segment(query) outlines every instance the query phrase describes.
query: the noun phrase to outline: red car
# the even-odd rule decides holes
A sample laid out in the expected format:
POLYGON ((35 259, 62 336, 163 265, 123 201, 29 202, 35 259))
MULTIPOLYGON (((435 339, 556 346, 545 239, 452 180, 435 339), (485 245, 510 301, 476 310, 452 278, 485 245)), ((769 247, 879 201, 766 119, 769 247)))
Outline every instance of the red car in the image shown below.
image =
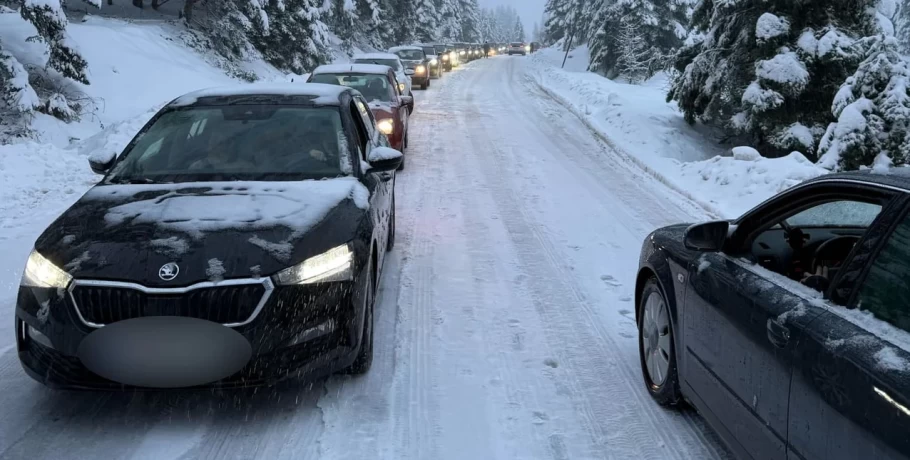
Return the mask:
POLYGON ((339 85, 355 89, 362 94, 374 118, 377 129, 386 136, 391 147, 404 153, 408 143, 408 112, 407 107, 413 103, 413 98, 401 94, 394 70, 388 66, 368 64, 335 64, 319 66, 315 69, 306 82, 339 85))

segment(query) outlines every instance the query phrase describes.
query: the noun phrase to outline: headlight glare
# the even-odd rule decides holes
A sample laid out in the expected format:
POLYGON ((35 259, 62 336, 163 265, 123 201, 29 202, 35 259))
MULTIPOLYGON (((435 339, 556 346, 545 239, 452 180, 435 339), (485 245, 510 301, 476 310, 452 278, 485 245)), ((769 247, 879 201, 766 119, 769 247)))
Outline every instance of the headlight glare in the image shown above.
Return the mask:
POLYGON ((388 136, 392 134, 394 127, 394 123, 392 119, 385 118, 377 122, 377 127, 379 131, 388 136))
POLYGON ((22 278, 21 284, 28 287, 47 288, 66 288, 72 279, 71 275, 55 265, 35 250, 33 250, 29 256, 22 278))
POLYGON ((416 67, 415 72, 417 74, 421 74, 426 72, 426 67, 422 65, 420 65, 416 67))
POLYGON ((298 285, 334 281, 347 281, 353 279, 353 253, 350 242, 331 249, 323 253, 309 258, 297 265, 283 270, 275 275, 276 282, 281 285, 298 285))
POLYGON ((438 60, 434 58, 434 59, 431 60, 430 63, 431 66, 434 66, 438 64, 438 60))

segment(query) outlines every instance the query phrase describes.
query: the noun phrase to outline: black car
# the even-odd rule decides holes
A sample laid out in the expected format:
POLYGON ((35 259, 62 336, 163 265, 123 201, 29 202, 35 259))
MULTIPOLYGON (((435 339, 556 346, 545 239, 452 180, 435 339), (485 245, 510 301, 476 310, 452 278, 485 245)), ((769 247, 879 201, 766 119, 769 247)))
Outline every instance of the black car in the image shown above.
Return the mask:
POLYGON ((438 49, 432 45, 419 45, 423 50, 428 60, 428 68, 431 79, 437 79, 442 78, 444 71, 442 59, 438 49))
POLYGON ((348 87, 313 84, 251 85, 200 91, 177 98, 159 111, 119 155, 97 155, 90 161, 93 170, 105 177, 51 224, 38 238, 25 268, 15 311, 17 353, 27 374, 50 387, 116 389, 142 387, 165 388, 205 386, 240 387, 268 384, 290 377, 312 377, 338 371, 364 373, 372 362, 374 300, 386 253, 395 243, 395 172, 402 154, 385 146, 363 96, 348 87))
POLYGON ((448 72, 452 71, 456 61, 454 52, 448 45, 442 44, 435 44, 434 46, 441 61, 444 71, 448 72))
POLYGON ((431 61, 425 53, 423 47, 413 46, 398 46, 389 49, 389 53, 397 55, 406 69, 410 71, 409 75, 413 85, 418 86, 423 90, 428 89, 431 83, 431 61))
POLYGON ((825 175, 792 188, 759 205, 736 220, 672 226, 653 231, 643 243, 636 286, 636 312, 643 377, 648 391, 659 404, 674 404, 683 400, 692 403, 739 457, 759 459, 910 459, 910 290, 910 174, 902 167, 886 175, 864 172, 825 175))

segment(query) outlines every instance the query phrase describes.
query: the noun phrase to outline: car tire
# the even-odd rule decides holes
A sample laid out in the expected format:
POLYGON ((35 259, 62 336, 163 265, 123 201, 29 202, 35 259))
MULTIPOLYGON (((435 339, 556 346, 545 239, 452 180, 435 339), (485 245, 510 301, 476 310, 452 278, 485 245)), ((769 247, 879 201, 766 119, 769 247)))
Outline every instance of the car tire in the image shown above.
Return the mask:
POLYGON ((650 395, 660 406, 675 406, 681 401, 675 345, 673 335, 673 327, 668 303, 656 279, 652 277, 646 282, 641 295, 638 318, 638 341, 643 380, 650 395), (651 355, 651 362, 646 357, 646 353, 651 355))
POLYGON ((369 371, 373 360, 373 323, 376 286, 379 282, 376 278, 376 269, 373 261, 371 261, 370 278, 367 288, 364 311, 364 326, 361 341, 361 346, 357 356, 351 366, 346 369, 345 373, 355 375, 359 375, 364 374, 369 371))
POLYGON ((395 195, 393 191, 392 196, 391 211, 389 227, 387 240, 386 251, 391 252, 395 245, 396 229, 395 195))

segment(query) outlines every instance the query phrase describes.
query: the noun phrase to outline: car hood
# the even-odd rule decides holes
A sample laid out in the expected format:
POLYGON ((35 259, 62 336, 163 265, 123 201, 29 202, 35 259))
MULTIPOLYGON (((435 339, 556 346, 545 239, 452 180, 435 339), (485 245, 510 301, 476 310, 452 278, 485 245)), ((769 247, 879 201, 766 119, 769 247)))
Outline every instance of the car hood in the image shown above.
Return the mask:
POLYGON ((394 118, 396 107, 391 104, 392 103, 377 101, 373 101, 368 104, 372 112, 374 117, 377 121, 381 120, 385 118, 394 118))
POLYGON ((226 182, 132 185, 100 185, 93 188, 53 223, 37 241, 35 249, 76 278, 130 281, 154 287, 183 286, 203 281, 267 276, 352 239, 369 208, 369 191, 354 177, 294 182, 226 182), (179 266, 178 276, 169 282, 157 276, 162 266, 173 261, 179 266))

